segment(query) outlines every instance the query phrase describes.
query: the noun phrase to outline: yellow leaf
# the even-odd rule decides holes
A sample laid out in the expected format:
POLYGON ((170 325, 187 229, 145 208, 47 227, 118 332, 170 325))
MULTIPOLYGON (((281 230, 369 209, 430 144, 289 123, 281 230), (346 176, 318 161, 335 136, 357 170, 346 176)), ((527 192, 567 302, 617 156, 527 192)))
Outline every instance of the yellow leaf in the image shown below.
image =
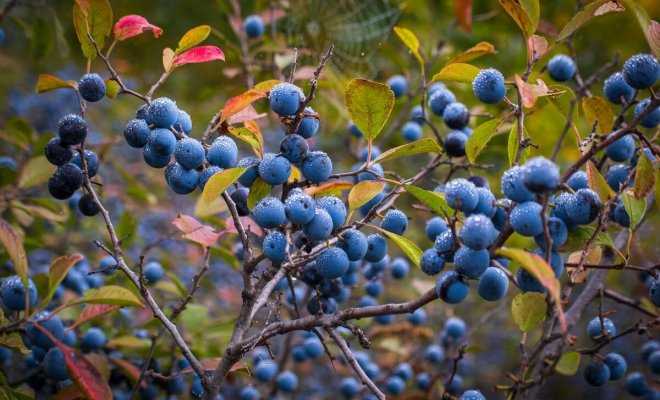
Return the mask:
POLYGON ((591 97, 585 97, 582 101, 582 106, 590 130, 595 124, 596 128, 596 131, 602 134, 608 134, 611 130, 614 118, 614 113, 609 103, 603 98, 599 96, 595 96, 591 97))
POLYGON ((480 69, 470 64, 462 63, 451 63, 442 68, 442 69, 432 77, 432 82, 441 81, 454 81, 471 83, 479 72, 480 69))
POLYGON ((380 154, 374 161, 374 163, 379 163, 417 154, 430 153, 441 153, 442 149, 433 138, 424 138, 419 140, 396 147, 388 150, 380 154))
POLYGON ((597 193, 602 201, 609 200, 615 196, 615 192, 611 188, 605 179, 598 170, 596 166, 589 160, 586 165, 586 169, 589 187, 597 193))
POLYGON ((53 75, 47 74, 39 74, 36 89, 37 93, 41 93, 57 89, 64 88, 72 89, 75 88, 76 84, 74 81, 66 81, 59 78, 53 75))
POLYGON ((185 33, 179 41, 175 54, 179 54, 191 48, 204 41, 209 35, 211 31, 211 27, 208 25, 201 25, 191 29, 185 33))
POLYGON ((419 51, 420 44, 418 39, 414 33, 408 29, 403 27, 395 26, 394 31, 401 41, 405 44, 415 57, 418 61, 423 72, 424 66, 424 61, 419 51))
POLYGON ((203 212, 205 207, 207 207, 213 204, 213 202, 219 199, 221 194, 245 172, 246 168, 241 168, 237 167, 224 170, 211 176, 205 185, 199 200, 199 207, 203 212))
POLYGON ((170 48, 165 48, 164 50, 163 48, 162 63, 165 71, 170 71, 172 67, 175 55, 175 52, 170 48))
POLYGON ((447 64, 458 63, 463 63, 475 59, 484 55, 497 53, 496 52, 495 48, 490 42, 482 41, 477 44, 469 49, 458 55, 449 60, 447 64))
POLYGON ((383 182, 370 180, 366 180, 358 183, 350 190, 348 197, 349 209, 353 210, 358 208, 365 204, 382 192, 385 184, 383 182))
POLYGON ((0 239, 8 254, 13 263, 14 270, 21 278, 24 284, 27 284, 28 261, 23 244, 23 238, 19 236, 13 227, 3 219, 0 218, 0 239))

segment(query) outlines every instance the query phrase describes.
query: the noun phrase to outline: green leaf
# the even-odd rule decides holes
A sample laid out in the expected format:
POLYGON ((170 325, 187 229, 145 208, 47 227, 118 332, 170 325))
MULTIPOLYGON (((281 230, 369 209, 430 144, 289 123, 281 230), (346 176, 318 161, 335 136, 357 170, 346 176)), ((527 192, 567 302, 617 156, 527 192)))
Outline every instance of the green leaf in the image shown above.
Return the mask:
POLYGON ((115 99, 118 94, 121 88, 118 82, 113 79, 108 79, 105 81, 106 87, 106 95, 108 98, 115 99))
POLYGON ((192 303, 194 304, 188 304, 185 310, 180 315, 179 319, 183 327, 192 331, 199 331, 204 328, 208 319, 208 309, 205 305, 192 303))
POLYGON ((53 260, 50 266, 48 278, 48 288, 46 296, 42 299, 42 305, 47 305, 50 301, 56 290, 67 274, 70 269, 78 262, 85 258, 80 254, 74 254, 61 256, 53 260))
POLYGON ((536 254, 519 249, 503 247, 497 250, 497 254, 507 258, 517 263, 541 283, 547 290, 553 300, 559 319, 562 332, 566 332, 568 328, 563 310, 561 304, 560 282, 556 277, 552 269, 544 259, 536 254))
POLYGON ((365 180, 353 186, 348 195, 349 210, 354 210, 369 202, 380 193, 381 193, 385 185, 383 182, 372 180, 365 180))
POLYGON ((395 102, 394 94, 387 85, 364 79, 352 79, 348 84, 345 91, 345 102, 351 118, 353 122, 363 133, 368 141, 372 141, 379 135, 387 122, 389 118, 395 102))
POLYGON ((474 163, 478 156, 488 143, 497 133, 497 129, 501 122, 501 119, 492 119, 479 125, 468 139, 465 149, 466 155, 470 163, 474 163))
POLYGON ((26 120, 19 118, 9 118, 5 125, 4 130, 0 131, 0 138, 19 147, 24 150, 29 150, 33 135, 33 129, 26 120))
POLYGON ((179 54, 191 48, 204 41, 209 35, 211 31, 211 27, 208 25, 201 25, 191 29, 185 33, 179 41, 177 49, 175 50, 175 54, 179 54))
POLYGON ((255 132, 245 127, 229 127, 229 134, 243 141, 249 145, 258 156, 260 156, 263 154, 262 141, 258 132, 255 132))
POLYGON ((516 162, 516 155, 518 151, 520 142, 519 132, 517 126, 517 120, 512 126, 510 132, 508 136, 507 151, 509 162, 509 167, 513 166, 516 162))
POLYGON ((63 80, 56 76, 49 74, 40 74, 37 81, 36 88, 37 93, 41 93, 58 89, 63 88, 69 89, 73 89, 76 87, 76 83, 73 81, 67 81, 63 80))
POLYGON ((21 277, 23 284, 27 287, 28 266, 28 262, 23 243, 23 239, 15 230, 12 226, 0 217, 0 240, 5 248, 13 264, 13 268, 17 275, 21 277))
POLYGON ((647 206, 645 198, 637 199, 631 191, 627 191, 621 194, 621 198, 623 202, 625 210, 630 218, 630 229, 633 230, 636 228, 641 221, 646 211, 646 206, 647 206))
POLYGON ((582 104, 583 109, 589 128, 596 126, 596 132, 603 134, 608 134, 611 130, 614 117, 614 113, 609 103, 603 98, 599 96, 583 97, 582 104))
POLYGON ((651 20, 648 13, 638 1, 634 0, 624 0, 626 5, 634 14, 637 19, 640 26, 652 51, 657 57, 660 57, 660 26, 657 21, 651 20))
POLYGON ((555 367, 555 370, 562 375, 571 376, 575 375, 578 371, 581 357, 580 353, 573 351, 571 352, 563 353, 555 367))
POLYGON ((424 61, 419 51, 420 44, 418 39, 414 33, 408 29, 403 27, 395 26, 393 29, 395 33, 399 38, 408 48, 419 62, 421 70, 424 71, 424 61))
POLYGON ((519 27, 525 37, 531 36, 536 30, 538 24, 540 9, 538 0, 499 0, 500 4, 516 23, 519 27))
POLYGON ((435 213, 441 216, 447 217, 448 216, 453 215, 453 210, 449 206, 443 194, 438 192, 426 190, 413 185, 406 185, 405 187, 406 191, 432 210, 435 213))
POLYGON ((249 210, 253 209, 259 201, 270 194, 272 187, 268 183, 261 179, 262 178, 257 177, 250 188, 247 203, 249 210))
POLYGON ((0 334, 0 346, 3 347, 13 349, 19 352, 24 355, 29 354, 30 351, 27 349, 19 332, 13 332, 8 334, 0 334))
POLYGON ((654 183, 655 185, 655 170, 652 162, 644 151, 640 151, 639 154, 634 181, 634 194, 637 199, 643 198, 653 190, 654 183))
POLYGON ((602 201, 608 200, 612 198, 616 195, 598 169, 590 160, 586 164, 586 170, 588 181, 589 187, 597 193, 602 201))
POLYGON ((128 246, 133 243, 136 237, 136 233, 138 222, 134 215, 128 211, 124 211, 121 217, 117 226, 117 236, 121 241, 123 245, 128 246))
POLYGON ((84 296, 69 303, 69 305, 82 304, 104 304, 137 307, 143 307, 141 300, 131 291, 123 287, 114 285, 108 285, 95 289, 89 289, 84 296))
POLYGON ((108 341, 107 346, 108 348, 130 350, 135 351, 146 350, 150 348, 151 343, 149 339, 143 338, 139 338, 132 335, 125 335, 116 337, 108 341))
POLYGON ((55 172, 55 166, 49 163, 45 156, 38 156, 32 158, 22 167, 18 182, 18 186, 23 189, 25 189, 40 185, 48 181, 49 177, 55 172))
POLYGON ((204 212, 214 207, 214 203, 220 202, 220 195, 245 172, 246 168, 237 167, 224 170, 215 174, 209 178, 197 203, 195 213, 196 215, 203 214, 207 214, 204 212))
POLYGON ((576 13, 570 21, 563 27, 556 40, 560 41, 565 39, 594 17, 602 15, 611 12, 619 12, 624 10, 624 8, 614 1, 610 0, 596 0, 586 5, 583 9, 576 13))
POLYGON ((373 162, 376 163, 380 163, 403 157, 425 153, 441 153, 442 149, 434 139, 428 138, 424 138, 419 140, 396 147, 388 150, 380 154, 373 162))
POLYGON ((73 19, 74 27, 84 55, 87 59, 94 59, 96 56, 96 50, 92 42, 88 37, 88 33, 92 36, 99 49, 103 49, 105 42, 105 38, 111 33, 113 22, 113 12, 109 0, 76 0, 73 9, 73 19))
POLYGON ((442 81, 453 81, 471 83, 479 72, 479 68, 467 63, 452 63, 445 66, 437 73, 432 78, 431 82, 442 81))
POLYGON ((544 294, 533 292, 527 292, 525 293, 521 293, 515 296, 512 302, 511 308, 513 319, 521 331, 525 332, 529 332, 536 328, 545 319, 547 311, 547 305, 544 294))
POLYGON ((183 298, 187 295, 188 291, 188 290, 179 277, 174 273, 167 271, 166 275, 172 282, 176 287, 178 295, 183 298))
POLYGON ((386 236, 397 245, 408 258, 417 266, 419 266, 422 253, 421 249, 412 241, 405 237, 383 229, 378 228, 378 230, 386 236))

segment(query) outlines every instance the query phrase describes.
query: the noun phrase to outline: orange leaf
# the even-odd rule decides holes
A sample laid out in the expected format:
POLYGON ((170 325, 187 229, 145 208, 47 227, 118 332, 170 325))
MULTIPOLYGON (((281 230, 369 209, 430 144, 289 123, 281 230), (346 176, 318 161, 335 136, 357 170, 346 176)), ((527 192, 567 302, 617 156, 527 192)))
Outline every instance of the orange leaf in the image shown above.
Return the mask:
POLYGON ((471 32, 472 28, 472 0, 454 0, 454 14, 460 27, 467 32, 471 32))
POLYGON ((351 189, 355 184, 350 182, 344 181, 331 181, 333 182, 326 183, 316 186, 312 186, 305 189, 306 193, 311 196, 317 196, 335 194, 351 189))
POLYGON ((73 329, 78 326, 84 323, 103 315, 108 314, 117 310, 121 307, 117 305, 103 304, 87 304, 83 310, 76 321, 68 329, 73 329))
POLYGON ((522 80, 520 76, 516 74, 515 79, 516 84, 520 91, 522 98, 522 103, 525 108, 532 108, 535 104, 538 97, 544 96, 550 94, 550 91, 545 83, 540 79, 538 79, 536 84, 530 84, 522 80))
POLYGON ((242 123, 246 121, 251 121, 265 117, 266 115, 265 113, 259 114, 251 104, 244 108, 244 109, 230 117, 226 122, 231 125, 242 123))
POLYGON ((266 93, 264 92, 253 89, 250 89, 240 95, 230 98, 225 104, 221 112, 221 117, 220 122, 224 122, 230 117, 237 114, 242 111, 249 106, 254 102, 262 98, 266 97, 266 93))

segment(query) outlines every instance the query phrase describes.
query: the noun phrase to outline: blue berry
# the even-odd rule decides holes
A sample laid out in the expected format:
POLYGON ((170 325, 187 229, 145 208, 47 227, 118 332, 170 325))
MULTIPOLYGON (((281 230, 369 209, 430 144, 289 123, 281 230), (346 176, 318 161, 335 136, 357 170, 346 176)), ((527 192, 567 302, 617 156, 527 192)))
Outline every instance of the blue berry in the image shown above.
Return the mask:
POLYGON ((424 112, 422 106, 418 104, 413 107, 410 112, 410 120, 421 125, 424 121, 424 112))
POLYGON ((449 304, 457 304, 464 300, 468 293, 469 287, 467 283, 463 281, 457 272, 453 271, 445 271, 438 279, 436 285, 436 292, 439 298, 449 304))
POLYGON ((628 176, 630 175, 630 166, 623 164, 615 164, 611 165, 607 172, 605 177, 608 184, 614 191, 619 191, 622 187, 628 180, 628 176))
POLYGON ((624 357, 618 353, 610 352, 605 357, 604 362, 608 367, 610 371, 610 380, 617 380, 623 377, 627 370, 627 363, 624 357))
POLYGON ((562 82, 567 81, 573 78, 575 74, 577 69, 575 63, 572 58, 566 55, 561 54, 555 56, 549 61, 547 66, 550 76, 556 81, 562 82))
POLYGON ((631 57, 624 63, 623 70, 624 79, 629 85, 636 89, 644 89, 654 85, 660 74, 660 67, 655 57, 650 54, 638 54, 631 57))
POLYGON ((445 88, 442 88, 435 91, 429 95, 428 105, 432 112, 436 115, 442 117, 446 107, 451 103, 456 101, 454 94, 449 90, 445 88))
POLYGON ((317 207, 314 211, 314 215, 310 222, 303 226, 303 233, 312 241, 319 241, 327 239, 332 232, 333 226, 332 218, 328 212, 321 208, 317 207))
POLYGON ((534 199, 534 194, 530 191, 528 189, 524 183, 526 172, 524 168, 519 166, 514 166, 503 173, 501 180, 502 193, 509 199, 519 203, 530 201, 534 199))
POLYGON ((288 196, 285 202, 285 210, 288 220, 297 225, 303 225, 309 223, 314 218, 315 206, 315 200, 301 190, 300 192, 294 192, 288 196))
POLYGON ((363 136, 363 134, 358 127, 354 123, 350 122, 348 126, 349 133, 356 138, 362 138, 363 136))
MULTIPOLYGON (((4 279, 0 288, 0 297, 4 306, 8 309, 14 311, 19 311, 25 309, 25 287, 22 282, 20 276, 14 275, 4 279)), ((35 307, 37 300, 37 290, 33 281, 28 278, 28 287, 30 307, 35 307)))
POLYGON ((427 236, 430 240, 435 241, 438 235, 444 232, 448 229, 446 221, 441 217, 436 216, 427 221, 425 228, 425 232, 427 236))
POLYGON ((455 340, 459 340, 463 338, 466 334, 467 330, 467 326, 463 320, 459 318, 455 317, 450 317, 445 323, 444 328, 444 332, 451 338, 455 340))
POLYGON ((309 148, 307 141, 301 136, 296 134, 289 134, 284 137, 280 144, 280 149, 281 155, 288 159, 292 163, 297 164, 303 161, 308 152, 309 148))
POLYGON ((496 237, 497 233, 490 219, 484 215, 480 214, 476 214, 469 217, 465 220, 463 226, 459 232, 459 237, 464 245, 474 250, 479 250, 487 248, 492 244, 496 237))
POLYGON ((648 341, 642 345, 641 350, 641 357, 644 362, 648 362, 649 356, 655 352, 655 351, 660 350, 660 342, 659 342, 655 340, 650 340, 648 341))
MULTIPOLYGON (((88 175, 90 178, 93 177, 97 174, 99 166, 99 161, 98 157, 94 151, 88 150, 84 150, 84 156, 88 171, 88 175)), ((83 164, 81 160, 80 152, 75 152, 71 160, 71 163, 75 164, 82 170, 83 168, 83 164)))
MULTIPOLYGON (((556 250, 560 247, 567 241, 568 235, 568 230, 564 221, 557 217, 549 217, 547 220, 548 229, 550 237, 552 241, 552 249, 556 250)), ((544 231, 534 237, 536 243, 540 248, 545 249, 546 245, 544 231)))
POLYGON ((492 218, 496 211, 496 201, 495 197, 490 190, 486 187, 478 187, 476 188, 479 198, 477 205, 474 210, 472 210, 471 214, 482 214, 487 217, 492 218))
POLYGON ((418 140, 422 137, 422 128, 419 124, 415 122, 409 121, 404 124, 401 130, 402 135, 406 141, 410 142, 418 140))
POLYGON ((245 32, 248 37, 252 39, 260 37, 264 34, 265 29, 263 19, 258 15, 250 15, 244 19, 244 24, 243 22, 245 32))
POLYGON ((264 256, 274 263, 279 263, 283 262, 286 258, 288 245, 286 236, 282 233, 278 231, 272 231, 266 235, 263 241, 262 245, 264 256))
POLYGON ((147 122, 143 119, 134 119, 128 122, 124 130, 124 136, 129 146, 136 148, 141 148, 145 146, 149 138, 150 132, 147 122))
POLYGON ((649 286, 649 296, 653 304, 657 306, 660 306, 660 278, 650 278, 651 282, 649 286))
POLYGON ((288 393, 295 391, 298 385, 298 378, 293 372, 289 371, 284 371, 278 375, 276 380, 277 388, 282 391, 288 393))
POLYGON ((405 381, 409 380, 413 377, 414 373, 410 364, 404 362, 399 364, 394 368, 393 373, 393 374, 398 376, 405 381))
POLYGON ((449 261, 453 258, 453 254, 455 249, 455 242, 453 232, 448 229, 437 236, 434 243, 434 247, 439 254, 443 256, 449 261))
POLYGON ((168 129, 158 128, 151 131, 147 144, 151 149, 153 151, 159 155, 166 156, 173 155, 177 141, 173 133, 168 129))
POLYGON ((303 162, 301 172, 306 179, 313 183, 320 183, 326 181, 332 173, 333 167, 332 161, 325 152, 319 151, 313 151, 308 153, 303 162))
POLYGON ((157 128, 169 128, 178 120, 178 108, 175 102, 170 99, 165 97, 154 99, 149 105, 147 111, 147 121, 150 125, 154 125, 157 128))
POLYGON ((97 328, 90 328, 83 336, 81 342, 81 347, 83 351, 88 352, 99 350, 106 344, 107 340, 105 333, 101 329, 97 328))
POLYGON ((255 221, 261 228, 271 229, 286 223, 286 217, 284 205, 276 198, 268 196, 262 199, 257 203, 252 212, 255 221))
POLYGON ((45 155, 50 163, 57 166, 61 166, 65 164, 70 161, 73 155, 72 151, 66 146, 62 146, 60 138, 54 136, 47 144, 45 148, 45 155))
POLYGON ((514 231, 524 236, 535 236, 540 234, 543 232, 542 211, 542 206, 538 203, 531 201, 529 201, 516 205, 511 212, 510 217, 510 222, 514 231))
POLYGON ((610 380, 610 370, 608 366, 604 363, 600 361, 591 361, 587 366, 584 371, 584 377, 588 384, 592 386, 602 386, 610 380))
POLYGON ((398 98, 408 93, 408 83, 405 77, 401 75, 394 75, 388 79, 387 84, 390 88, 394 94, 395 98, 398 98))
POLYGON ((577 171, 571 175, 567 181, 568 186, 575 191, 584 188, 588 188, 588 180, 586 172, 582 171, 577 171))
POLYGON ((154 168, 162 168, 168 165, 170 161, 171 154, 167 154, 163 155, 154 150, 152 146, 148 143, 144 146, 143 153, 144 161, 150 166, 154 168))
POLYGON ((523 268, 520 268, 516 273, 516 281, 519 287, 522 292, 532 292, 545 293, 546 289, 536 278, 523 268))
POLYGON ((81 144, 84 141, 87 135, 88 126, 86 121, 81 116, 74 114, 67 114, 58 121, 58 133, 60 140, 60 144, 64 146, 81 144))
POLYGON ((310 107, 306 107, 304 111, 304 115, 295 133, 301 136, 306 139, 313 137, 319 130, 320 122, 318 116, 314 110, 310 107))
POLYGON ((463 393, 459 399, 460 400, 486 400, 486 398, 480 391, 476 390, 468 390, 463 393))
POLYGON ((453 378, 451 382, 446 385, 445 390, 450 394, 457 396, 462 391, 463 387, 463 379, 460 375, 456 374, 453 378))
POLYGON ((427 320, 427 315, 424 309, 420 308, 408 315, 407 319, 412 325, 417 326, 425 324, 427 320))
POLYGON ((77 189, 81 187, 83 179, 83 172, 78 166, 72 163, 67 163, 62 166, 57 168, 54 174, 49 178, 48 187, 50 194, 57 199, 66 199, 72 196, 77 189))
POLYGON ((330 247, 322 252, 317 258, 316 263, 319 273, 324 279, 331 279, 338 278, 345 274, 349 267, 349 261, 345 252, 341 249, 337 247, 330 247))
POLYGON ((178 109, 177 114, 177 121, 173 124, 173 128, 177 131, 181 133, 190 134, 192 131, 192 120, 189 114, 185 110, 178 109))
POLYGON ((488 267, 490 264, 490 257, 488 251, 484 249, 480 250, 473 250, 466 246, 461 246, 456 252, 454 256, 454 264, 457 272, 470 278, 476 279, 480 277, 488 267))
POLYGON ((332 220, 333 224, 333 231, 343 226, 347 216, 347 211, 345 205, 342 200, 335 196, 324 196, 316 201, 318 207, 325 210, 330 216, 332 220))
POLYGON ((143 269, 144 279, 145 277, 146 282, 150 284, 154 284, 161 280, 165 276, 165 272, 161 264, 155 261, 151 261, 146 264, 143 269))
POLYGON ((402 235, 405 231, 407 227, 408 223, 408 219, 405 213, 397 209, 389 209, 381 221, 381 228, 399 235, 402 235))
POLYGON ((442 362, 444 359, 444 352, 440 346, 434 344, 427 347, 424 352, 424 359, 429 362, 435 364, 442 362))
POLYGON ((660 374, 660 351, 655 351, 649 356, 648 363, 649 368, 653 374, 657 375, 660 374))
POLYGON ((614 161, 621 162, 631 159, 634 153, 635 149, 635 141, 632 135, 626 135, 621 137, 606 147, 605 151, 607 156, 614 161))
POLYGON ((259 177, 269 184, 272 185, 279 185, 285 183, 289 178, 291 171, 291 164, 285 157, 272 153, 266 153, 258 166, 259 177))
POLYGON ((456 129, 461 129, 467 126, 469 119, 470 114, 468 108, 463 104, 458 102, 454 102, 447 105, 444 110, 442 116, 445 123, 449 128, 456 129))
POLYGON ((472 82, 472 88, 475 95, 482 102, 489 104, 495 104, 499 102, 504 98, 506 90, 504 84, 504 77, 498 70, 491 68, 480 71, 476 76, 472 82))
POLYGON ((340 240, 338 244, 346 253, 350 261, 357 261, 362 259, 366 254, 368 245, 366 236, 361 232, 355 229, 349 229, 341 233, 340 240))
POLYGON ((41 311, 33 317, 34 322, 29 323, 26 330, 27 337, 30 339, 31 343, 45 350, 55 347, 55 343, 51 340, 51 336, 55 339, 61 341, 64 339, 65 331, 63 323, 59 316, 53 315, 46 311, 41 311), (50 337, 35 326, 35 322, 38 324, 44 329, 50 333, 50 337))
POLYGON ((388 378, 385 383, 386 391, 390 394, 394 395, 398 395, 402 393, 405 389, 405 381, 398 376, 395 375, 388 378))
POLYGON ((242 388, 239 394, 240 398, 240 400, 260 400, 261 398, 260 394, 257 389, 251 386, 247 386, 243 388, 242 388))
POLYGON ((375 298, 379 297, 382 293, 384 289, 384 287, 381 281, 377 280, 373 280, 366 283, 365 288, 365 292, 370 296, 375 298))
POLYGON ((446 153, 451 157, 461 157, 465 156, 465 148, 468 138, 466 134, 459 130, 454 130, 449 132, 444 142, 444 148, 446 153))
POLYGON ((358 394, 362 386, 356 379, 351 377, 347 377, 342 379, 339 386, 339 389, 342 395, 350 399, 358 394))
POLYGON ((249 156, 239 160, 237 166, 246 169, 243 173, 238 179, 240 184, 246 187, 250 187, 258 175, 258 167, 260 160, 255 157, 249 156))
MULTIPOLYGON (((660 122, 660 107, 656 106, 656 107, 642 118, 640 122, 641 125, 647 128, 655 128, 660 122)), ((644 112, 650 105, 650 99, 646 98, 641 101, 635 106, 634 111, 634 116, 636 117, 644 112)))
POLYGON ((601 325, 601 317, 595 317, 588 323, 587 328, 587 333, 590 338, 594 340, 600 340, 606 336, 612 336, 616 335, 617 331, 615 324, 608 318, 603 317, 601 325))
POLYGON ((408 273, 410 268, 409 263, 404 259, 399 257, 394 259, 390 267, 391 274, 394 279, 402 279, 406 277, 408 273))
POLYGON ((367 251, 364 258, 366 261, 373 262, 377 262, 383 259, 386 255, 388 246, 387 247, 387 242, 384 237, 378 234, 372 234, 367 237, 367 251))
POLYGON ((175 147, 174 158, 184 169, 196 169, 203 164, 205 157, 205 153, 204 148, 200 142, 193 138, 185 138, 178 141, 175 147))
POLYGON ((575 200, 569 204, 569 208, 567 209, 569 218, 573 223, 581 225, 584 224, 588 224, 595 220, 600 212, 602 205, 598 194, 590 189, 579 189, 575 194, 575 200))
POLYGON ((445 187, 445 194, 446 200, 449 206, 456 210, 459 210, 465 212, 470 212, 475 209, 479 200, 479 196, 475 186, 471 181, 461 178, 451 180, 445 187))
POLYGON ((635 91, 625 80, 623 74, 620 72, 616 72, 608 77, 604 82, 603 91, 609 101, 616 104, 630 103, 634 97, 635 91))
POLYGON ((264 382, 268 382, 272 380, 276 376, 278 371, 278 367, 277 363, 272 360, 264 360, 256 365, 254 369, 254 375, 259 381, 264 382))
POLYGON ((64 355, 60 349, 56 347, 52 347, 46 354, 44 358, 43 363, 44 371, 49 378, 58 381, 62 381, 66 380, 70 378, 65 360, 64 355))
POLYGON ((82 76, 78 83, 78 90, 82 98, 87 101, 92 102, 96 102, 100 100, 105 96, 106 92, 106 86, 104 81, 102 77, 95 73, 89 73, 82 76))
POLYGON ((639 372, 633 372, 627 375, 624 385, 625 390, 631 395, 636 397, 640 397, 646 395, 649 390, 649 386, 646 380, 643 375, 639 372))
POLYGON ((304 100, 304 96, 300 88, 290 83, 279 83, 272 88, 269 94, 269 101, 271 110, 280 116, 290 116, 296 114, 302 101, 304 100))
MULTIPOLYGON (((238 148, 234 140, 228 136, 222 135, 215 139, 208 149, 206 156, 207 159, 210 164, 223 168, 231 168, 237 165, 238 153, 238 148)), ((249 186, 248 184, 243 186, 249 186)))
POLYGON ((523 180, 526 188, 535 193, 541 193, 554 190, 559 184, 559 169, 555 163, 543 157, 535 157, 526 162, 523 168, 524 177, 523 180))
POLYGON ((479 279, 478 290, 479 295, 485 300, 490 301, 497 301, 504 297, 507 293, 509 282, 507 275, 501 270, 495 267, 488 267, 479 279))
POLYGON ((165 170, 165 178, 168 185, 176 194, 188 194, 194 191, 197 187, 199 179, 199 173, 195 170, 190 170, 186 169, 178 163, 174 163, 169 165, 165 170))
POLYGON ((292 359, 297 363, 303 362, 307 360, 307 355, 306 355, 304 347, 299 345, 300 346, 294 346, 291 351, 292 359))

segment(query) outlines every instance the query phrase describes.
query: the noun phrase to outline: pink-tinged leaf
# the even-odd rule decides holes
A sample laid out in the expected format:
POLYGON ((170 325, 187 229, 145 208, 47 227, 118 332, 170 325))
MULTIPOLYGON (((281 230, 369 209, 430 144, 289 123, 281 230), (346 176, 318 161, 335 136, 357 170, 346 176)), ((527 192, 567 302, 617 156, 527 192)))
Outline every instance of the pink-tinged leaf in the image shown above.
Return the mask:
POLYGON ((83 310, 76 321, 71 325, 69 329, 73 329, 78 326, 84 323, 106 314, 112 313, 121 307, 117 305, 103 304, 87 304, 83 310))
POLYGON ((150 23, 147 19, 139 15, 128 15, 119 19, 115 24, 113 28, 113 32, 116 40, 122 41, 140 34, 147 31, 151 31, 156 39, 163 33, 163 30, 159 27, 150 23))
POLYGON ((286 12, 284 10, 280 9, 268 9, 259 14, 262 20, 265 25, 268 25, 286 16, 286 12))
POLYGON ((33 325, 47 336, 63 354, 68 371, 70 376, 87 399, 96 400, 112 400, 113 397, 111 389, 102 375, 90 360, 89 360, 81 353, 68 346, 54 337, 48 330, 44 328, 38 322, 33 325))
POLYGON ((454 0, 454 13, 457 20, 458 24, 463 30, 467 32, 471 32, 472 28, 472 0, 454 0))
POLYGON ((539 96, 540 97, 545 96, 553 94, 559 94, 550 91, 546 84, 540 79, 538 79, 536 84, 531 84, 526 82, 521 79, 519 75, 515 75, 515 82, 521 93, 523 106, 526 108, 532 108, 535 104, 539 96))
POLYGON ((541 58, 547 53, 549 49, 549 45, 546 39, 542 36, 534 34, 527 39, 527 49, 528 59, 531 61, 535 61, 541 58))
POLYGON ((266 97, 266 93, 264 92, 253 89, 250 89, 240 95, 230 98, 225 104, 222 110, 221 115, 221 122, 226 120, 232 116, 237 114, 245 109, 249 106, 254 102, 262 98, 266 97))
POLYGON ((223 52, 218 46, 206 45, 204 46, 198 46, 188 50, 176 56, 173 61, 173 67, 177 67, 182 65, 194 63, 201 63, 216 60, 220 60, 224 61, 225 57, 223 52))
MULTIPOLYGON (((250 232, 259 237, 263 236, 264 232, 250 217, 245 216, 240 218, 241 223, 246 231, 250 232)), ((237 232, 233 219, 229 216, 225 221, 225 228, 223 232, 228 233, 232 233, 236 234, 237 232)))
POLYGON ((202 224, 194 218, 184 214, 179 214, 172 222, 180 231, 184 233, 184 238, 200 244, 206 247, 210 247, 217 241, 221 234, 211 227, 207 225, 202 224))
POLYGON ((259 114, 251 104, 244 108, 244 109, 230 117, 227 121, 228 124, 231 125, 239 124, 248 121, 253 121, 264 117, 268 114, 263 113, 259 114))
POLYGON ((295 71, 293 79, 296 80, 309 80, 313 78, 316 70, 316 67, 310 66, 302 66, 295 71))

